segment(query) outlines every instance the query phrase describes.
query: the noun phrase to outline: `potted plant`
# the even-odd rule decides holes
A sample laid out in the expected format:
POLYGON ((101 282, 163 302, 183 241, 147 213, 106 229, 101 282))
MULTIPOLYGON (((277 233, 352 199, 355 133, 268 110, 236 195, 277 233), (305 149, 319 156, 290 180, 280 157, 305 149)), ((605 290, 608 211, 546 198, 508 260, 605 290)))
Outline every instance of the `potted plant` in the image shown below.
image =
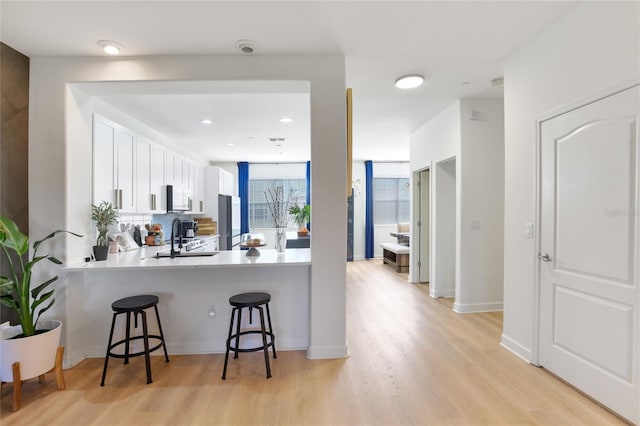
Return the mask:
POLYGON ((289 213, 298 227, 298 236, 305 236, 308 234, 308 230, 306 226, 310 221, 310 205, 305 205, 302 207, 296 205, 289 207, 289 213))
POLYGON ((43 243, 61 233, 67 233, 80 237, 80 235, 68 231, 56 230, 33 244, 33 252, 30 259, 26 256, 29 249, 29 237, 22 233, 11 219, 0 216, 0 245, 9 270, 8 276, 0 276, 0 304, 16 312, 20 325, 5 327, 0 330, 0 378, 2 382, 14 381, 14 411, 19 408, 20 381, 45 374, 55 366, 59 368, 58 387, 64 388, 61 370, 62 350, 58 349, 61 331, 61 322, 53 320, 41 321, 40 316, 52 307, 55 301, 54 290, 48 287, 59 278, 55 276, 33 286, 32 279, 34 267, 41 261, 47 260, 55 264, 62 264, 57 258, 47 254, 42 254, 38 251, 43 243))
POLYGON ((107 234, 110 225, 116 224, 119 218, 117 212, 113 207, 111 203, 106 201, 103 201, 98 205, 91 204, 91 218, 96 224, 98 234, 96 244, 93 248, 96 261, 106 260, 108 255, 108 245, 107 234))

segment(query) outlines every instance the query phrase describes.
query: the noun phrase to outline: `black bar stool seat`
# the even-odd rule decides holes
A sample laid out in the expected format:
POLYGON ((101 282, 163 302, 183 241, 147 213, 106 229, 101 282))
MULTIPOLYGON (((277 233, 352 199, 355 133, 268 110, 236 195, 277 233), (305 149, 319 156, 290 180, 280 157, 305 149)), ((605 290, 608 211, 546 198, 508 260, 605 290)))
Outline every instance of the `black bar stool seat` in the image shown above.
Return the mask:
POLYGON ((110 305, 114 311, 101 382, 101 386, 104 386, 109 358, 124 358, 124 364, 129 364, 129 358, 145 355, 146 364, 147 384, 152 383, 150 363, 150 353, 163 346, 166 362, 169 362, 167 350, 159 316, 157 305, 159 301, 158 297, 154 295, 138 295, 117 300, 110 305), (116 319, 119 314, 126 314, 126 325, 125 338, 114 343, 113 336, 116 319), (159 331, 158 335, 148 333, 147 320, 145 309, 154 308, 159 331), (138 315, 142 315, 142 325, 143 331, 141 335, 133 336, 130 335, 131 327, 131 314, 134 313, 134 327, 137 329, 138 315), (142 339, 144 343, 144 350, 137 352, 130 353, 130 342, 138 339, 142 339), (113 350, 121 345, 124 345, 124 354, 116 353, 113 350), (149 339, 158 340, 158 344, 150 348, 149 345, 149 339))
POLYGON ((226 352, 222 379, 226 381, 226 375, 229 353, 230 350, 234 351, 234 360, 240 352, 249 352, 264 351, 267 379, 271 377, 271 373, 268 352, 268 348, 272 347, 273 359, 277 358, 275 343, 275 337, 271 322, 269 307, 269 303, 271 299, 271 295, 267 293, 257 292, 252 292, 234 295, 229 300, 232 310, 228 337, 226 341, 226 352), (252 309, 258 309, 260 317, 260 330, 250 330, 240 331, 242 308, 248 308, 250 316, 250 323, 252 323, 252 309), (259 333, 262 337, 262 345, 257 347, 247 348, 239 348, 240 336, 259 333), (264 310, 266 310, 268 326, 268 331, 265 326, 264 315, 264 310), (233 334, 233 329, 236 312, 237 312, 236 332, 233 334), (234 344, 231 343, 235 340, 234 344))

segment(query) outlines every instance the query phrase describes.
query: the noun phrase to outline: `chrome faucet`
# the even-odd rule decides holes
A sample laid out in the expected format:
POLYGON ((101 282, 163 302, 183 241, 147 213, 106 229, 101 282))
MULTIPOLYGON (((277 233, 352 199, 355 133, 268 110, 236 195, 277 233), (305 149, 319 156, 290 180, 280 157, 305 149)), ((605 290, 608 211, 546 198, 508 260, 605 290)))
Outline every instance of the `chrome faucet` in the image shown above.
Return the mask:
POLYGON ((173 259, 176 254, 180 254, 182 247, 182 221, 176 217, 172 222, 171 229, 171 243, 170 258, 173 259), (178 226, 178 236, 179 234, 178 241, 179 241, 178 246, 177 252, 174 247, 175 237, 174 233, 176 222, 178 226))

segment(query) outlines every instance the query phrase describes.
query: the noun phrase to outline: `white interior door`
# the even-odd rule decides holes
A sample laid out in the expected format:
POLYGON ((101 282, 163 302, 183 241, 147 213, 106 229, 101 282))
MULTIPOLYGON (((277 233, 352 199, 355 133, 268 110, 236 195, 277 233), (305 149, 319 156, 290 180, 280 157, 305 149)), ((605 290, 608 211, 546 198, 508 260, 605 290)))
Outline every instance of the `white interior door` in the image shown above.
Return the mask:
POLYGON ((638 289, 639 261, 638 227, 640 222, 639 197, 638 113, 640 91, 637 86, 543 122, 541 126, 540 296, 540 364, 629 420, 638 423, 640 399, 639 386, 639 293, 638 289))

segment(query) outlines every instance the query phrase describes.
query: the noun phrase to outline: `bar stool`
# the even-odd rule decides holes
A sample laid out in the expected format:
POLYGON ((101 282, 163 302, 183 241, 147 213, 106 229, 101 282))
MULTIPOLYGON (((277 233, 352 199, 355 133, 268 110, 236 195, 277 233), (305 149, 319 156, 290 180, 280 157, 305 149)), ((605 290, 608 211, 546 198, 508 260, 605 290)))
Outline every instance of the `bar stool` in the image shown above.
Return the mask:
POLYGON ((268 347, 272 347, 273 359, 277 358, 275 343, 275 338, 272 327, 269 308, 269 304, 271 297, 269 293, 253 292, 234 295, 229 300, 232 310, 228 337, 226 341, 226 352, 222 379, 226 381, 226 374, 230 349, 234 351, 234 359, 238 357, 238 352, 253 352, 263 350, 265 362, 267 379, 271 377, 271 373, 268 352, 268 347), (240 331, 242 312, 242 308, 249 308, 250 322, 252 324, 252 311, 255 307, 259 312, 261 329, 240 331), (250 348, 240 348, 239 345, 240 336, 249 334, 262 334, 262 346, 250 348), (267 319, 269 328, 267 332, 265 325, 263 308, 262 305, 266 308, 267 319), (237 315, 236 334, 233 333, 234 320, 237 311, 237 315), (231 343, 235 338, 235 346, 231 343), (267 336, 269 336, 269 342, 267 342, 267 336))
POLYGON ((145 355, 147 379, 147 384, 152 383, 149 353, 158 349, 162 346, 164 350, 166 363, 170 361, 168 355, 164 338, 157 306, 159 299, 156 295, 138 295, 117 300, 111 305, 114 312, 101 382, 100 386, 104 386, 108 363, 110 357, 119 358, 124 358, 124 364, 128 364, 130 357, 145 355), (114 328, 117 316, 121 314, 126 314, 126 326, 125 339, 112 343, 114 328), (144 310, 153 307, 155 312, 160 335, 152 335, 148 334, 146 311, 144 310), (130 336, 131 316, 132 312, 134 315, 134 327, 138 328, 138 315, 142 315, 142 325, 143 331, 142 335, 134 336, 130 336), (144 350, 139 352, 130 353, 130 342, 138 339, 142 339, 144 343, 144 350), (124 344, 124 354, 113 353, 113 349, 124 344), (160 340, 158 344, 150 349, 149 344, 149 339, 155 339, 160 340))

